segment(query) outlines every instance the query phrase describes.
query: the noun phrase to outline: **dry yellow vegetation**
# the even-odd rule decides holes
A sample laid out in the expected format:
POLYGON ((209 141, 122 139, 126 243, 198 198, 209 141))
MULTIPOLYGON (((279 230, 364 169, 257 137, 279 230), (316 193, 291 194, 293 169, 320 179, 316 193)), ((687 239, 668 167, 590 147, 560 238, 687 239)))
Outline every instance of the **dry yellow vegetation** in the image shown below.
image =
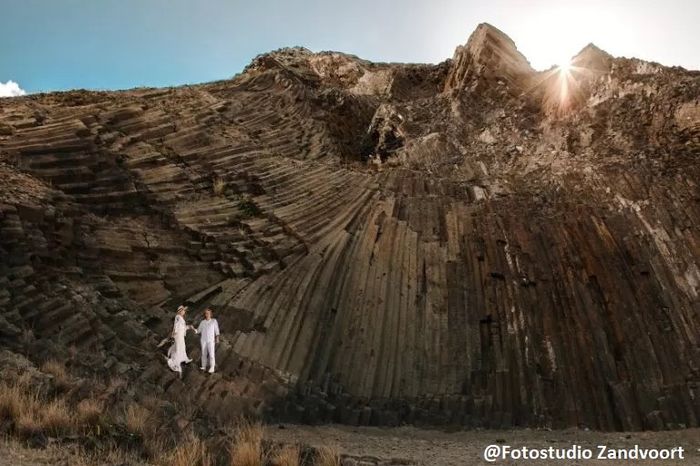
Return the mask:
MULTIPOLYGON (((301 464, 302 453, 299 445, 273 445, 265 441, 263 424, 243 419, 229 428, 226 436, 206 441, 189 430, 177 435, 172 435, 154 403, 146 401, 148 408, 135 401, 106 409, 105 402, 94 394, 80 399, 74 399, 68 394, 78 392, 79 379, 72 378, 63 365, 51 361, 41 368, 51 372, 54 390, 42 390, 39 385, 22 376, 15 380, 0 382, 0 428, 9 434, 5 440, 5 448, 9 451, 25 448, 25 441, 34 438, 73 438, 60 450, 55 444, 45 450, 44 456, 55 462, 81 466, 91 464, 138 464, 144 461, 160 466, 211 466, 223 464, 234 466, 297 466, 301 464), (126 432, 136 440, 130 444, 119 444, 108 432, 126 432)), ((314 466, 340 466, 339 456, 333 448, 320 448, 315 455, 314 466)), ((112 382, 100 387, 107 391, 115 386, 112 382)))

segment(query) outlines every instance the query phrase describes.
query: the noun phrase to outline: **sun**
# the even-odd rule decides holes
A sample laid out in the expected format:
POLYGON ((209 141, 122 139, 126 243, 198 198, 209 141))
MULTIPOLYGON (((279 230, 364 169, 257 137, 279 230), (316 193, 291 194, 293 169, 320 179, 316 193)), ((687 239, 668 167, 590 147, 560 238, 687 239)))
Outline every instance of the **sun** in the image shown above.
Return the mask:
POLYGON ((590 76, 590 71, 581 65, 580 61, 575 57, 570 56, 563 58, 555 65, 540 73, 540 78, 533 82, 528 92, 533 91, 537 88, 543 87, 544 93, 544 104, 547 108, 559 113, 564 113, 573 107, 577 102, 580 97, 582 79, 585 80, 587 76, 590 76))
POLYGON ((560 74, 565 75, 569 74, 572 68, 572 65, 570 59, 566 59, 559 62, 560 63, 557 67, 557 71, 558 70, 560 74))
POLYGON ((572 74, 574 67, 569 58, 560 61, 556 69, 558 75, 557 79, 558 83, 558 89, 560 108, 568 107, 571 87, 576 85, 574 77, 572 74))

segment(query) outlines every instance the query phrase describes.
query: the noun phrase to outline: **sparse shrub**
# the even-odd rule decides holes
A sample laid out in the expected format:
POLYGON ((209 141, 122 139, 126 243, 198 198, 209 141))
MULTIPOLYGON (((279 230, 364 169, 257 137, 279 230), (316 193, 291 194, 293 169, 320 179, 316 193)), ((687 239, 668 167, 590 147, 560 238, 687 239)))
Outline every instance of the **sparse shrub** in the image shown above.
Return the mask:
POLYGON ((297 446, 285 445, 275 452, 272 458, 271 464, 274 466, 299 466, 300 462, 300 448, 297 446))
POLYGON ((213 191, 215 195, 219 196, 223 195, 226 188, 226 183, 224 179, 220 178, 215 178, 213 181, 213 191))
POLYGON ((317 452, 315 464, 317 466, 340 466, 340 456, 338 452, 335 448, 329 446, 325 446, 318 449, 317 452))
POLYGON ((244 421, 237 426, 230 450, 230 462, 231 466, 260 466, 264 464, 262 441, 263 434, 262 427, 259 423, 252 423, 244 421))
POLYGON ((244 198, 237 204, 240 210, 243 218, 248 218, 260 215, 261 211, 259 207, 249 198, 244 198))
POLYGON ((148 432, 150 425, 150 417, 151 413, 147 409, 136 403, 132 403, 125 409, 124 416, 124 423, 127 431, 135 435, 144 436, 148 432))

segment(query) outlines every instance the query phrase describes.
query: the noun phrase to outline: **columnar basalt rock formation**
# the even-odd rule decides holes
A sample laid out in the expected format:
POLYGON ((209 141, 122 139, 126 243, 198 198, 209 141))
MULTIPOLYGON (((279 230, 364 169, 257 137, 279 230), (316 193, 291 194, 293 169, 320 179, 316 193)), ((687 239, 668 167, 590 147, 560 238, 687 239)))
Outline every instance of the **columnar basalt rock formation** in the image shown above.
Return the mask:
POLYGON ((570 76, 557 69, 536 73, 504 33, 483 23, 452 59, 437 65, 378 64, 337 53, 284 48, 256 58, 244 72, 229 80, 179 88, 100 92, 72 91, 0 100, 0 345, 39 360, 51 354, 71 358, 76 370, 117 373, 134 381, 134 389, 184 398, 217 417, 252 412, 298 421, 388 425, 407 423, 496 427, 539 426, 631 430, 698 426, 700 419, 700 112, 700 73, 631 59, 614 58, 591 45, 574 58, 570 76), (210 304, 217 312, 224 334, 219 353, 219 373, 209 378, 190 370, 180 382, 152 348, 168 332, 175 306, 183 301, 196 310, 210 304))

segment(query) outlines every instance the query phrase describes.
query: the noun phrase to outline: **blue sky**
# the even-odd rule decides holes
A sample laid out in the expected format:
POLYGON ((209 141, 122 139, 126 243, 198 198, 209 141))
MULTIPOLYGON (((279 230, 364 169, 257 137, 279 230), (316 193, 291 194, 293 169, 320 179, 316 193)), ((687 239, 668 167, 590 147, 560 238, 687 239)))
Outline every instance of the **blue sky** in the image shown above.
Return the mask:
POLYGON ((81 88, 104 89, 174 85, 228 78, 241 70, 256 54, 284 46, 301 45, 314 50, 339 50, 377 61, 438 62, 452 56, 455 46, 464 43, 479 22, 489 22, 509 35, 536 68, 542 69, 566 59, 591 41, 616 56, 633 56, 700 70, 700 2, 687 0, 639 1, 493 0, 413 0, 393 1, 371 0, 235 1, 211 0, 0 0, 0 87, 10 79, 28 92, 81 88))

